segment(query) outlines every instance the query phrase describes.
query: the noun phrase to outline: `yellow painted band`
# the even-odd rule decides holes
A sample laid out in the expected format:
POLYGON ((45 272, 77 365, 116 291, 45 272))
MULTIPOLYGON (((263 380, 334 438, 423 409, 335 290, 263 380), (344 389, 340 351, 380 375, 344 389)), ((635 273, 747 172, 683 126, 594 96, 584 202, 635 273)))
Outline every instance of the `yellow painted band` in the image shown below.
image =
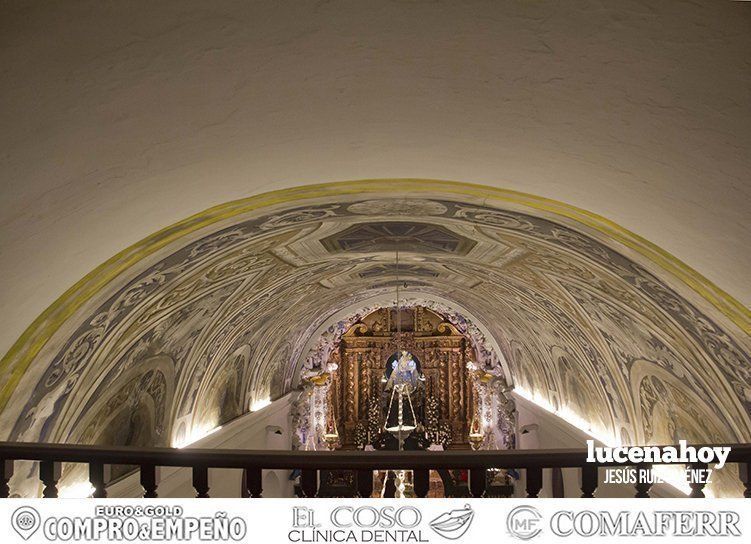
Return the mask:
POLYGON ((377 179, 327 183, 301 186, 269 192, 215 206, 185 219, 153 234, 117 254, 89 273, 70 288, 34 320, 13 345, 0 362, 0 375, 4 376, 6 382, 0 391, 0 411, 4 408, 27 368, 49 339, 70 316, 113 279, 144 258, 186 235, 225 219, 268 206, 296 201, 329 196, 373 193, 386 191, 405 192, 434 192, 475 197, 513 203, 559 215, 571 219, 598 231, 639 253, 692 288, 747 333, 751 335, 751 311, 727 293, 671 254, 632 232, 597 214, 551 199, 515 191, 468 183, 440 180, 412 179, 377 179))

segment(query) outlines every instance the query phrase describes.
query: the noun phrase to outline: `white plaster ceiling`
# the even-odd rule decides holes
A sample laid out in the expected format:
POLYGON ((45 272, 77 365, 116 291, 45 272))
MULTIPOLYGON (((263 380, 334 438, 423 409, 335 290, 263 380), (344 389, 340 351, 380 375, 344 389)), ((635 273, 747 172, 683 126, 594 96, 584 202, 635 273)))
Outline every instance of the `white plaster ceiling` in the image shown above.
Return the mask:
POLYGON ((514 189, 560 200, 606 216, 674 254, 746 304, 751 300, 749 282, 751 87, 751 4, 743 2, 645 2, 632 0, 565 2, 352 2, 242 1, 205 3, 185 0, 154 2, 4 2, 0 8, 0 308, 0 352, 4 352, 38 314, 77 280, 109 257, 153 232, 212 205, 282 187, 342 179, 404 177, 455 179, 514 189))

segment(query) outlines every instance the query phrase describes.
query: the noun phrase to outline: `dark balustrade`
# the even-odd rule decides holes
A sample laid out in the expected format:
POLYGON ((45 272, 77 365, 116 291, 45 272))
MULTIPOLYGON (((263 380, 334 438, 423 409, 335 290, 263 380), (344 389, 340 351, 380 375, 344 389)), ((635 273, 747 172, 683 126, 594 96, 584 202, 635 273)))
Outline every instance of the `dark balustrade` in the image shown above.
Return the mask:
POLYGON ((58 498, 58 493, 57 484, 61 474, 61 464, 58 462, 50 460, 41 460, 39 468, 40 480, 44 483, 43 494, 43 498, 58 498))
POLYGON ((9 482, 13 475, 14 471, 14 464, 13 460, 0 459, 0 469, 2 469, 2 478, 0 481, 0 497, 8 497, 10 492, 9 482))
POLYGON ((305 497, 312 498, 317 495, 318 485, 318 471, 314 468, 303 468, 301 474, 301 486, 305 497))
MULTIPOLYGON (((637 477, 638 480, 635 486, 636 491, 635 498, 649 498, 649 493, 652 486, 651 482, 647 480, 641 480, 637 477)), ((652 467, 650 464, 642 463, 638 465, 637 464, 636 469, 638 473, 643 473, 652 469, 652 467)))
POLYGON ((469 487, 471 495, 476 498, 480 498, 484 495, 487 483, 487 472, 485 468, 474 468, 470 470, 469 477, 469 487))
POLYGON ((744 484, 744 498, 751 498, 751 463, 739 463, 739 474, 741 482, 744 484))
MULTIPOLYGON (((699 475, 699 478, 695 478, 690 484, 691 490, 690 497, 695 498, 704 498, 705 496, 703 489, 705 487, 704 478, 699 475)), ((702 472, 706 470, 709 466, 705 463, 699 463, 701 462, 691 464, 687 467, 689 470, 702 472)))
POLYGON ((543 466, 534 466, 526 468, 526 485, 527 497, 532 498, 537 498, 543 484, 542 475, 543 466))
MULTIPOLYGON (((209 497, 209 470, 213 468, 243 469, 244 496, 255 497, 262 496, 262 470, 301 469, 301 488, 305 497, 316 497, 319 484, 319 470, 351 470, 355 472, 357 492, 360 497, 370 497, 373 491, 373 470, 412 470, 415 493, 421 497, 427 496, 429 489, 429 470, 469 469, 468 487, 472 497, 481 497, 489 493, 487 482, 487 469, 500 468, 524 469, 526 473, 526 493, 529 498, 537 497, 542 487, 544 468, 578 468, 581 472, 581 497, 593 497, 599 484, 599 467, 631 466, 627 463, 592 464, 586 462, 587 449, 474 451, 456 450, 438 452, 428 451, 334 451, 330 452, 288 451, 224 450, 90 446, 40 443, 0 442, 0 466, 2 473, 0 484, 0 497, 8 497, 12 491, 9 485, 16 461, 39 461, 39 477, 43 484, 43 497, 57 498, 61 463, 86 463, 89 467, 89 478, 94 489, 93 497, 106 498, 110 465, 140 466, 140 481, 146 498, 158 497, 159 466, 191 467, 193 484, 197 497, 209 497)), ((728 463, 739 463, 739 477, 745 488, 745 497, 751 498, 751 444, 725 444, 731 447, 728 463)), ((637 483, 636 497, 649 497, 650 483, 637 483)), ((704 498, 703 483, 691 484, 691 497, 704 498)), ((705 471, 707 464, 694 462, 688 469, 705 471)), ((649 469, 649 465, 641 464, 636 468, 649 469)))
POLYGON ((413 483, 415 494, 419 497, 426 497, 429 491, 429 470, 425 469, 415 469, 413 472, 413 483))
POLYGON ((89 463, 89 479, 94 489, 92 496, 94 498, 106 498, 107 496, 106 486, 109 479, 109 466, 96 462, 89 463))
POLYGON ((373 474, 372 470, 365 470, 361 469, 357 471, 357 485, 358 493, 360 497, 365 498, 371 497, 373 490, 373 474))
POLYGON ((249 497, 254 498, 260 498, 262 495, 262 469, 258 467, 249 467, 245 469, 245 486, 249 497))
POLYGON ((208 467, 204 465, 196 465, 192 467, 192 472, 193 486, 196 491, 196 498, 209 498, 209 488, 208 467))
POLYGON ((593 498, 599 482, 599 466, 592 464, 588 464, 581 467, 581 484, 582 498, 593 498))
POLYGON ((153 464, 142 464, 140 468, 140 483, 144 490, 143 498, 158 498, 157 490, 158 482, 157 467, 153 464))

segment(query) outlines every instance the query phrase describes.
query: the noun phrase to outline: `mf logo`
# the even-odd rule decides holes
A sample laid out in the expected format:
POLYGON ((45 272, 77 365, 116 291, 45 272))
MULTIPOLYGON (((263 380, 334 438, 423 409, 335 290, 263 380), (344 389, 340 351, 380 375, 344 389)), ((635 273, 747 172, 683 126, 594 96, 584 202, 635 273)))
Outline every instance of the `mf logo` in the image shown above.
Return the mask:
POLYGON ((537 536, 541 531, 542 517, 538 510, 532 506, 523 505, 515 508, 510 512, 507 518, 507 529, 510 535, 521 540, 529 540, 537 536))

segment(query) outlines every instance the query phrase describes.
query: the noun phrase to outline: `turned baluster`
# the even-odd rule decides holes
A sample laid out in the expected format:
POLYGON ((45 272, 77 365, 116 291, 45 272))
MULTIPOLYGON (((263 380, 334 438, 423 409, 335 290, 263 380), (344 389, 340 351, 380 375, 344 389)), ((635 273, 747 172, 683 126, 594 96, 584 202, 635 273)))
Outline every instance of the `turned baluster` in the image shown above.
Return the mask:
POLYGON ((690 498, 706 498, 703 490, 706 484, 705 479, 706 471, 708 467, 707 463, 697 462, 688 465, 688 469, 692 471, 698 471, 692 477, 689 484, 691 489, 690 498))
POLYGON ((158 467, 148 464, 140 466, 140 482, 144 491, 143 496, 145 498, 157 498, 158 496, 157 489, 159 480, 158 467))
POLYGON ((262 495, 262 472, 261 468, 255 467, 249 467, 245 469, 245 484, 249 497, 254 498, 260 498, 262 495))
POLYGON ((526 489, 528 498, 537 498, 542 486, 542 468, 536 467, 531 467, 526 469, 526 489))
POLYGON ((581 484, 582 498, 594 498, 594 494, 598 486, 598 474, 599 476, 598 466, 593 464, 588 464, 581 467, 581 484))
POLYGON ((413 472, 413 481, 414 489, 416 496, 422 498, 426 497, 429 491, 429 469, 415 469, 413 472))
POLYGON ((305 497, 312 498, 316 496, 318 488, 318 469, 303 469, 301 476, 301 486, 305 497))
POLYGON ((49 461, 41 461, 39 469, 40 479, 44 483, 43 494, 43 498, 57 498, 58 494, 57 484, 60 478, 61 472, 61 465, 59 462, 49 461))
POLYGON ((106 498, 107 496, 106 485, 108 484, 111 477, 111 473, 110 466, 102 463, 93 462, 89 464, 89 478, 90 482, 94 488, 94 491, 92 495, 93 498, 106 498))
POLYGON ((739 475, 740 479, 744 486, 744 498, 751 498, 751 463, 747 462, 739 463, 739 475))
POLYGON ((9 459, 0 459, 0 470, 2 470, 2 475, 0 481, 0 498, 8 498, 10 494, 9 482, 13 475, 14 471, 14 461, 9 459))
POLYGON ((358 470, 356 474, 357 480, 357 487, 358 493, 361 498, 370 498, 372 494, 373 490, 373 470, 358 470))
POLYGON ((652 469, 652 464, 643 463, 636 465, 635 469, 637 473, 637 481, 635 485, 636 493, 634 498, 650 498, 650 490, 653 484, 651 483, 652 477, 651 473, 652 469))
POLYGON ((483 496, 485 492, 487 483, 487 473, 485 468, 481 468, 477 469, 471 469, 469 472, 469 487, 471 495, 476 498, 479 498, 483 496))
POLYGON ((193 486, 196 491, 196 498, 209 498, 209 490, 208 467, 199 465, 192 468, 192 476, 193 486))

